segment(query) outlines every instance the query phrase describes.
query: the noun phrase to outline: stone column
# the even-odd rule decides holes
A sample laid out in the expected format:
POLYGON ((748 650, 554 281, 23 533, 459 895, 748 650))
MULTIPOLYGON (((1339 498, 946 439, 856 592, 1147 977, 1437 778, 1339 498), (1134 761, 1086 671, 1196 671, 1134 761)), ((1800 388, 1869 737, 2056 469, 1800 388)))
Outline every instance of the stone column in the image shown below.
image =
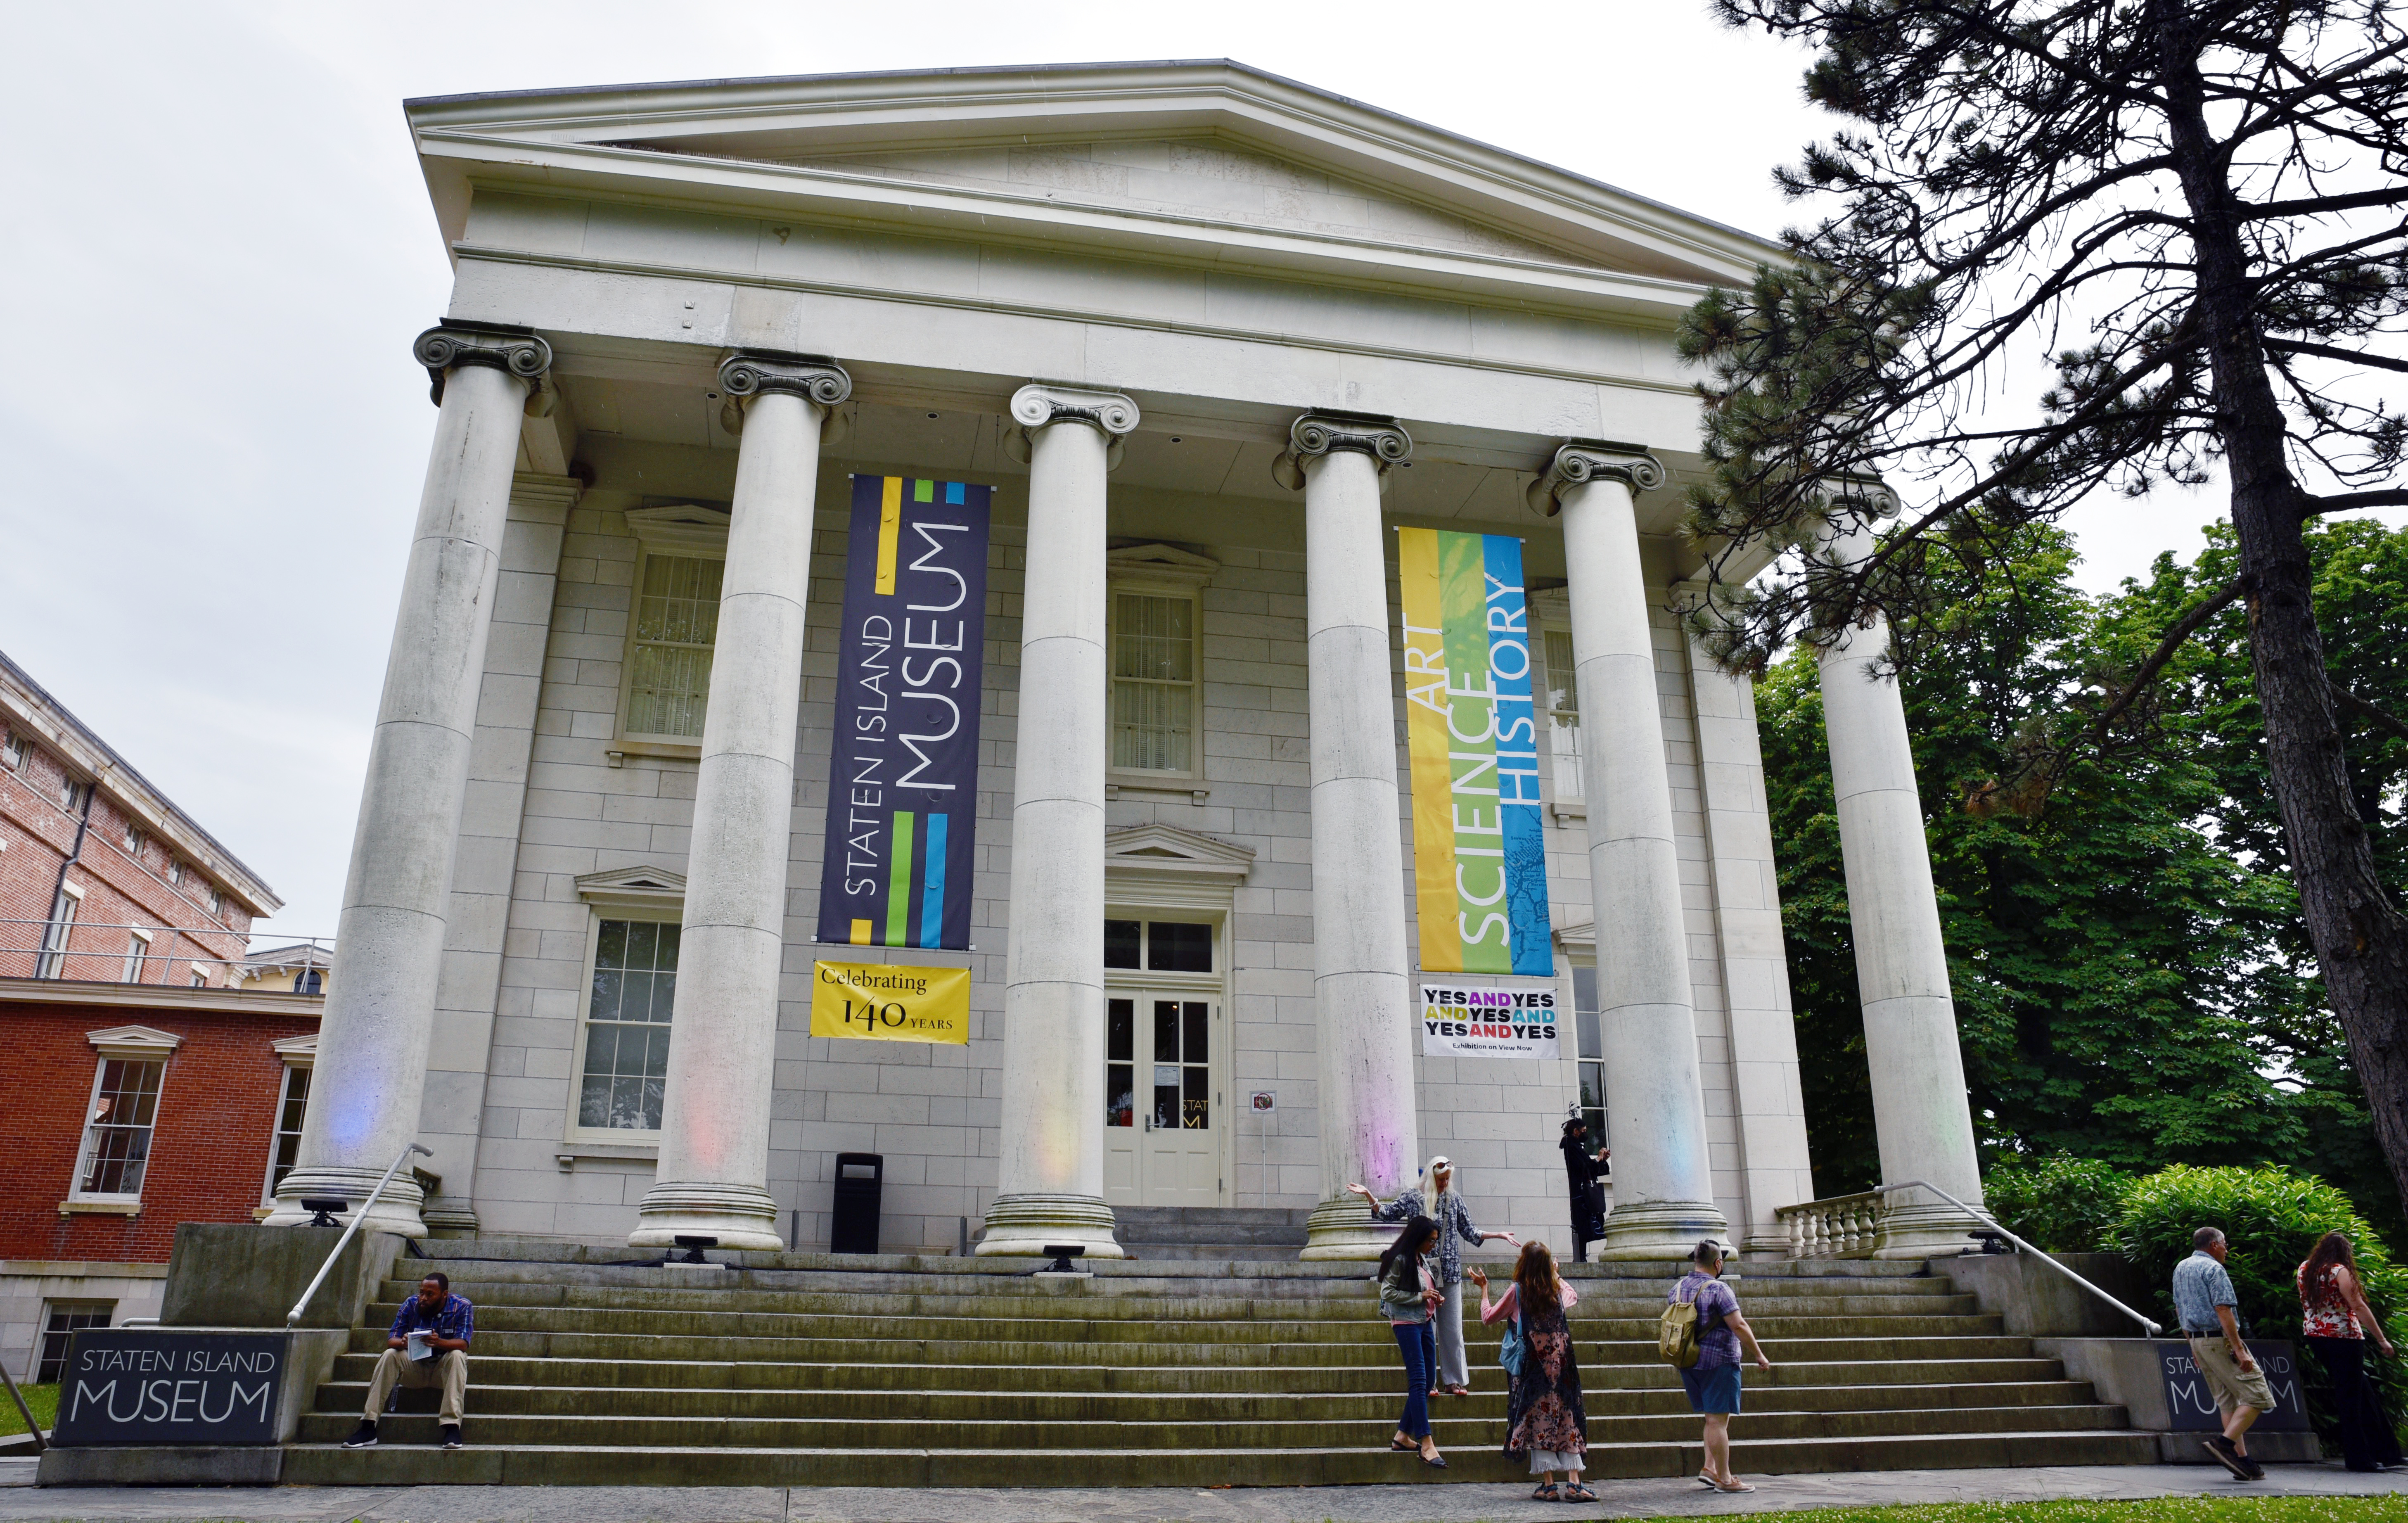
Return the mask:
MULTIPOLYGON (((1866 1050, 1884 1182, 1924 1179, 1973 1206, 1982 1204, 1981 1181, 1927 837, 1901 696, 1896 679, 1868 669, 1888 648, 1887 624, 1877 616, 1869 628, 1851 628, 1820 654, 1819 669, 1866 1035, 1866 1050)), ((1878 1257, 1919 1257, 1963 1249, 1977 1222, 1922 1190, 1892 1196, 1878 1257)), ((1843 511, 1835 514, 1825 548, 1838 566, 1853 565, 1875 548, 1871 524, 1843 511)), ((1885 488, 1868 489, 1882 517, 1898 510, 1885 488)))
MULTIPOLYGON (((525 406, 552 363, 549 344, 529 331, 446 323, 419 336, 413 353, 429 370, 439 409, 366 769, 337 934, 344 970, 329 992, 297 1166, 280 1182, 270 1225, 306 1224, 301 1198, 341 1198, 360 1207, 386 1169, 418 1135, 451 891, 512 476, 525 406)), ((366 1213, 368 1228, 423 1237, 423 1192, 405 1169, 366 1213)))
POLYGON ((1050 1244, 1081 1244, 1089 1257, 1123 1257, 1102 1192, 1105 1026, 1103 967, 1105 782, 1108 761, 1106 476, 1123 437, 1136 427, 1140 409, 1124 395, 1034 383, 1016 392, 1010 407, 1030 471, 1012 811, 999 1193, 989 1208, 979 1255, 1033 1255, 1050 1244))
POLYGON ((720 387, 744 408, 718 627, 697 780, 656 1181, 642 1200, 632 1246, 666 1246, 679 1235, 710 1236, 727 1249, 775 1249, 784 1246, 767 1177, 796 739, 814 504, 823 422, 851 393, 851 378, 834 364, 803 356, 752 353, 730 357, 719 369, 720 387))
POLYGON ((1379 481, 1388 466, 1410 456, 1412 442, 1403 428, 1386 421, 1309 413, 1296 420, 1277 473, 1284 484, 1301 484, 1306 499, 1311 817, 1318 1113, 1322 1200, 1310 1217, 1306 1260, 1375 1257, 1396 1230, 1372 1224, 1360 1200, 1343 1191, 1358 1181, 1384 1198, 1417 1183, 1417 1117, 1398 756, 1398 732, 1379 481))
POLYGON ((1662 466, 1636 446, 1569 444, 1559 450, 1533 496, 1561 507, 1580 711, 1597 949, 1599 1027, 1613 1150, 1615 1204, 1607 1221, 1604 1257, 1667 1258, 1704 1238, 1726 1238, 1727 1221, 1713 1203, 1681 880, 1649 611, 1651 601, 1640 553, 1633 492, 1662 484, 1662 466))

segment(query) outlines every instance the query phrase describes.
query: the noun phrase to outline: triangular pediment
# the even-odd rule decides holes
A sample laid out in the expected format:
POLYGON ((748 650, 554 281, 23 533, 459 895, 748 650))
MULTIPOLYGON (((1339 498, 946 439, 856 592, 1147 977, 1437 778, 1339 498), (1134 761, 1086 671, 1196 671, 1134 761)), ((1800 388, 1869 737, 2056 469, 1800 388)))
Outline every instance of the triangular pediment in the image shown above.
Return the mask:
POLYGON ((1192 876, 1241 879, 1249 873, 1256 854, 1254 849, 1200 833, 1157 823, 1124 828, 1107 833, 1105 853, 1107 871, 1172 873, 1192 876))
POLYGON ((580 876, 573 881, 581 899, 601 908, 672 910, 682 903, 686 884, 685 875, 654 866, 644 865, 605 870, 580 876))
POLYGON ((163 1058, 179 1048, 184 1039, 179 1035, 138 1025, 129 1025, 87 1032, 87 1041, 106 1057, 137 1059, 163 1058))
POLYGON ((1769 241, 1459 135, 1226 60, 817 76, 495 93, 416 100, 406 106, 447 238, 462 237, 472 187, 521 184, 554 195, 586 190, 726 208, 762 218, 769 235, 816 222, 1146 256, 1297 276, 1501 295, 1546 288, 1560 301, 1620 309, 1686 308, 1703 282, 1742 280, 1780 249, 1769 241))
POLYGON ((1221 568, 1217 560, 1169 545, 1159 543, 1140 543, 1111 550, 1108 556, 1108 570, 1112 577, 1150 580, 1200 587, 1221 568))

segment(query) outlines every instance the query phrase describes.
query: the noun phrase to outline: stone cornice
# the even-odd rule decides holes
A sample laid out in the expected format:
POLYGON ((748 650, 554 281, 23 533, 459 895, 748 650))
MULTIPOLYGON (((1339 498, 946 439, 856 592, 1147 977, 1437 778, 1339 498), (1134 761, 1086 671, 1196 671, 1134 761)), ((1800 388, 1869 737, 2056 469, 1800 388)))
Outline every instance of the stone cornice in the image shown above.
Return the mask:
POLYGON ((1662 464, 1642 446, 1606 441, 1572 440, 1562 445, 1526 493, 1529 507, 1550 518, 1559 513, 1563 490, 1597 480, 1620 481, 1635 494, 1663 485, 1667 476, 1662 464))
POLYGON ((105 1007, 165 1015, 202 1012, 316 1019, 323 1012, 324 997, 275 992, 13 978, 0 978, 0 1004, 105 1007))
POLYGON ((818 405, 824 410, 835 409, 851 395, 853 384, 850 374, 829 358, 754 349, 731 355, 720 364, 717 379, 721 389, 731 397, 745 398, 774 393, 793 395, 818 405))
POLYGON ((440 406, 449 371, 468 365, 500 369, 527 382, 531 391, 539 387, 553 360, 550 343, 531 330, 502 324, 448 319, 420 334, 411 346, 414 358, 429 371, 431 401, 440 406))
POLYGON ((1331 411, 1314 411, 1298 415, 1290 425, 1289 448, 1272 462, 1273 480, 1293 491, 1305 486, 1302 461, 1340 452, 1354 452, 1369 455, 1381 470, 1410 458, 1412 449, 1411 436, 1391 418, 1331 411))
POLYGON ((1120 393, 1043 382, 1033 382, 1019 389, 1010 399, 1010 409, 1013 421, 1026 430, 1068 421, 1082 422, 1095 427, 1110 440, 1116 440, 1137 428, 1140 411, 1133 399, 1120 393))

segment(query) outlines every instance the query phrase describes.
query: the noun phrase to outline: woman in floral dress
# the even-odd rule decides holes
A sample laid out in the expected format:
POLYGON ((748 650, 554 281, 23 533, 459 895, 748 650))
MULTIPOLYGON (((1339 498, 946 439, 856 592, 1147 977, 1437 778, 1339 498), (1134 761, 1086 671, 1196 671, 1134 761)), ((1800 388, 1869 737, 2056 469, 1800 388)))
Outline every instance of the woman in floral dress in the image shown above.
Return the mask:
POLYGON ((1484 1324, 1519 1318, 1524 1347, 1520 1372, 1512 1382, 1504 1453, 1508 1458, 1527 1458, 1530 1473, 1541 1478, 1532 1496, 1535 1501, 1594 1501, 1597 1495, 1580 1482, 1586 1444, 1586 1420, 1575 1348, 1565 1313, 1579 1300, 1576 1292, 1560 1279, 1549 1248, 1541 1242, 1524 1245, 1510 1284, 1498 1302, 1489 1301, 1485 1273, 1474 1268, 1469 1276, 1482 1290, 1481 1316, 1484 1324), (1559 1488, 1553 1476, 1560 1469, 1567 1477, 1559 1488))

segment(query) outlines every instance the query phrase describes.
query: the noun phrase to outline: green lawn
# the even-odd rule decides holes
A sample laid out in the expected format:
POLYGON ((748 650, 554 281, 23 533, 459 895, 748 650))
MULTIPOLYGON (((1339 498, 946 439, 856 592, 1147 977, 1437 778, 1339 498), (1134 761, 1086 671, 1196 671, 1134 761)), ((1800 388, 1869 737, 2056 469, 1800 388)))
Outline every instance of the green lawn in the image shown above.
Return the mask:
POLYGON ((2036 1502, 1982 1502, 1835 1508, 1780 1513, 1781 1523, 2408 1523, 2408 1493, 2373 1497, 2250 1496, 2171 1498, 2134 1501, 2073 1500, 2036 1502))
MULTIPOLYGON (((18 1387, 40 1425, 47 1431, 55 1422, 60 1389, 57 1385, 22 1385, 18 1387)), ((14 1402, 8 1400, 4 1389, 0 1389, 0 1436, 24 1433, 26 1426, 14 1402)))

